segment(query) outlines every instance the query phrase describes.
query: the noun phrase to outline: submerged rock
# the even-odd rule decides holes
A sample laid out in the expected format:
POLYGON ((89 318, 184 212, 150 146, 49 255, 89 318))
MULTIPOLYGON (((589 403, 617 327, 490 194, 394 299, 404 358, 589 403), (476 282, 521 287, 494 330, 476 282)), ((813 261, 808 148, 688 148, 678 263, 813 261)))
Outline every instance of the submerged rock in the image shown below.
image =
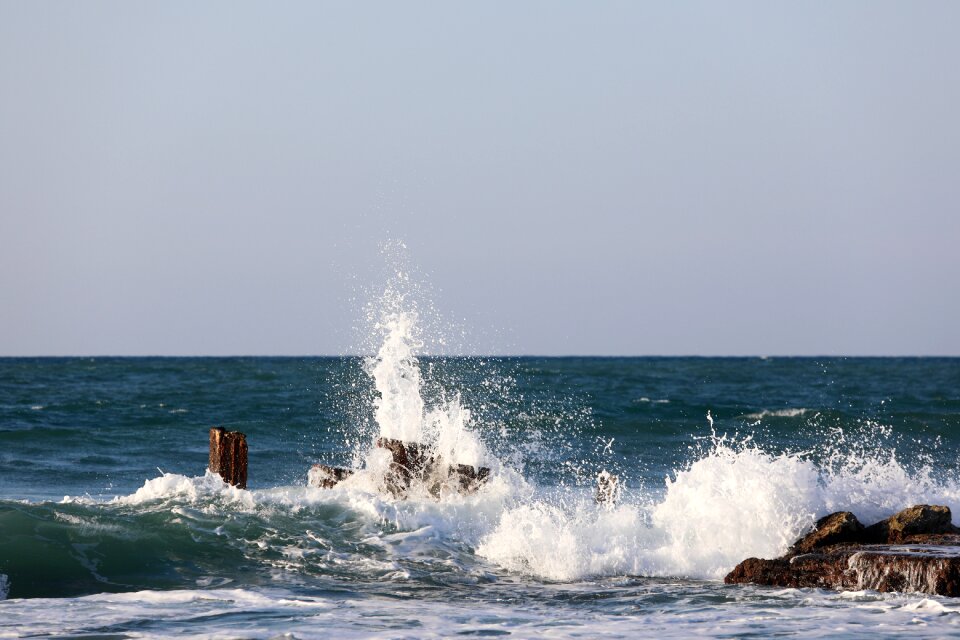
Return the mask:
POLYGON ((798 540, 784 556, 774 559, 749 558, 740 563, 724 580, 729 584, 749 583, 783 587, 809 587, 848 590, 864 590, 914 592, 960 597, 960 531, 952 525, 950 509, 944 506, 918 505, 904 510, 879 523, 865 528, 850 511, 833 513, 818 521, 813 531, 798 540))

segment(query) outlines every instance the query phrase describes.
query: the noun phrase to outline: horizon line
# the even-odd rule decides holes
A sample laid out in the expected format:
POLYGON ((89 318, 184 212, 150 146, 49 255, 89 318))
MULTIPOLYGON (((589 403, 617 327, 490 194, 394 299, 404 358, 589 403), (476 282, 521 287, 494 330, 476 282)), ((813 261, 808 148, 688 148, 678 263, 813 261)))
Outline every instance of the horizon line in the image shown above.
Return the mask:
MULTIPOLYGON (((581 358, 604 359, 647 358, 705 358, 779 359, 849 358, 942 358, 953 359, 960 358, 960 354, 831 354, 827 353, 811 354, 575 354, 544 354, 528 353, 506 354, 460 354, 427 353, 415 355, 419 358, 445 357, 450 358, 535 358, 548 359, 581 358)), ((313 358, 320 359, 371 357, 376 354, 351 353, 349 354, 158 354, 60 354, 0 355, 0 359, 87 359, 103 358, 116 359, 127 358, 174 359, 201 358, 213 359, 266 358, 313 358)))

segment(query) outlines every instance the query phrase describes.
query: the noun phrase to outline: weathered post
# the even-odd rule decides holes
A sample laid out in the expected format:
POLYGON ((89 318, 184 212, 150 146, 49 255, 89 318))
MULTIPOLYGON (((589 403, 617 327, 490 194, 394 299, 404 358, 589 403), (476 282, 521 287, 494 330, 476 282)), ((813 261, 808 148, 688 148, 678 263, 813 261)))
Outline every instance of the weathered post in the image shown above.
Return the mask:
POLYGON ((209 437, 209 468, 211 472, 218 473, 226 483, 245 489, 247 482, 248 450, 245 434, 236 431, 232 432, 220 427, 210 428, 209 437))

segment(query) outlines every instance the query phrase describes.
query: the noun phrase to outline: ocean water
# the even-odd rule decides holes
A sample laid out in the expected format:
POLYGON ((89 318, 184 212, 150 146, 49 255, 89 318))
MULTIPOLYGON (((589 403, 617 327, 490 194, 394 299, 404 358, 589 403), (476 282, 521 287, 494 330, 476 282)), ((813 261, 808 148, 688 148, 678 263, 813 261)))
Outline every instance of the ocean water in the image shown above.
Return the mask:
POLYGON ((415 315, 391 312, 379 319, 376 354, 367 358, 0 358, 0 636, 298 638, 502 636, 527 637, 848 637, 960 635, 960 601, 913 594, 852 593, 723 585, 723 575, 748 556, 777 556, 819 516, 846 508, 869 522, 916 503, 945 504, 960 512, 960 360, 927 358, 447 358, 422 356, 415 315), (407 501, 378 491, 386 459, 372 444, 379 435, 426 443, 450 461, 491 466, 491 479, 476 495, 436 498, 414 486, 407 501), (249 490, 233 489, 206 472, 208 428, 216 424, 247 433, 250 450, 249 490), (306 487, 306 470, 318 461, 362 470, 332 491, 306 487), (597 506, 592 499, 595 475, 605 469, 619 476, 624 490, 616 507, 597 506))

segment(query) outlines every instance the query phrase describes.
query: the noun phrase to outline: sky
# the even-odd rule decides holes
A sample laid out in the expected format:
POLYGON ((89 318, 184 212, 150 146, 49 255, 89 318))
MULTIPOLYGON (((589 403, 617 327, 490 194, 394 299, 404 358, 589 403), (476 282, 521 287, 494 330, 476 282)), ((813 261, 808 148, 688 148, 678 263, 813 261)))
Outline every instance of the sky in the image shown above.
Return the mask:
POLYGON ((566 355, 960 355, 960 2, 880 2, 44 2, 0 0, 0 355, 333 355, 360 352, 363 305, 383 286, 391 268, 383 243, 404 243, 407 262, 441 314, 463 330, 457 349, 472 353, 566 355))

